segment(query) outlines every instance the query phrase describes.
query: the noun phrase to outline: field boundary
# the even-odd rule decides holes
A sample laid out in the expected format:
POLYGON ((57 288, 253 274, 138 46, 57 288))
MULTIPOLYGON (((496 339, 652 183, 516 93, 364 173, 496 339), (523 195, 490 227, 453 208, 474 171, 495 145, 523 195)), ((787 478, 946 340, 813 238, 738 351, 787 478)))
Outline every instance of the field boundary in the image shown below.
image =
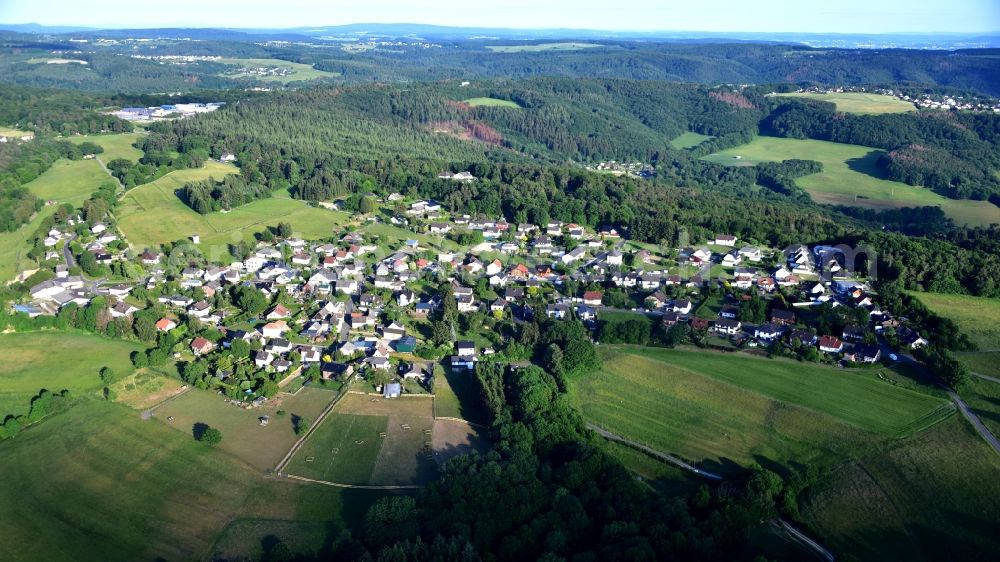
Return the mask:
POLYGON ((284 477, 296 480, 347 489, 376 490, 415 490, 424 488, 420 485, 360 485, 344 484, 298 476, 290 474, 285 474, 284 477))
POLYGON ((621 443, 644 452, 699 476, 716 481, 724 480, 721 476, 710 472, 699 469, 692 465, 673 455, 656 450, 636 442, 627 439, 615 433, 609 431, 591 422, 586 423, 587 428, 593 431, 606 439, 621 443))
POLYGON ((322 423, 335 407, 347 394, 347 392, 342 392, 336 396, 304 434, 294 443, 285 456, 276 466, 274 471, 279 474, 285 469, 293 456, 301 447, 305 441, 322 423))

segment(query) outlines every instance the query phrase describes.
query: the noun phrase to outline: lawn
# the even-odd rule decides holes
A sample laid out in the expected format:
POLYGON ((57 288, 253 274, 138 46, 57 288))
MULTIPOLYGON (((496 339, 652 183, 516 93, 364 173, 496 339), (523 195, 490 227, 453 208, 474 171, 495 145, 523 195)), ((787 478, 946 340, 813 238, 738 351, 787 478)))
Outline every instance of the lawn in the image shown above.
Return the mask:
POLYGON ((293 396, 280 394, 262 407, 249 410, 224 401, 224 397, 212 392, 194 389, 156 409, 155 418, 167 425, 191 437, 196 423, 203 423, 220 430, 224 438, 218 448, 233 454, 257 469, 264 470, 274 468, 298 439, 294 431, 295 419, 300 416, 312 423, 336 395, 324 390, 305 388, 293 396), (268 425, 261 426, 258 419, 262 416, 270 417, 268 425), (279 409, 286 413, 278 414, 279 409))
POLYGON ((327 416, 296 453, 286 470, 290 474, 321 480, 345 484, 369 484, 379 453, 386 438, 380 435, 387 431, 388 416, 344 414, 334 412, 327 416))
MULTIPOLYGON (((348 526, 353 525, 380 494, 268 479, 227 454, 153 421, 144 421, 127 407, 94 400, 85 400, 68 411, 52 417, 11 440, 0 443, 0 458, 4 459, 4 477, 0 485, 0 518, 4 539, 0 544, 0 559, 25 561, 66 560, 110 562, 132 560, 208 560, 218 538, 234 526, 240 530, 244 547, 250 548, 270 533, 297 543, 300 536, 315 537, 308 546, 317 550, 348 526), (317 527, 324 527, 328 532, 317 537, 317 527)), ((230 543, 219 539, 220 547, 230 543)))
POLYGON ((866 147, 808 139, 792 139, 769 137, 759 137, 748 144, 722 151, 703 158, 719 164, 747 166, 766 161, 780 161, 790 159, 807 159, 823 163, 823 171, 796 179, 797 184, 807 191, 815 201, 823 204, 856 206, 875 209, 892 209, 910 206, 938 206, 958 224, 977 226, 1000 222, 1000 208, 977 201, 948 199, 928 189, 885 179, 876 164, 883 151, 866 147))
POLYGON ((172 172, 153 182, 131 189, 123 198, 118 211, 119 227, 133 246, 137 248, 154 247, 164 243, 188 238, 195 234, 200 235, 202 251, 208 256, 222 258, 228 254, 228 244, 246 239, 251 241, 254 233, 282 222, 290 222, 295 236, 310 239, 317 239, 331 236, 334 227, 347 221, 349 214, 310 206, 304 201, 291 199, 286 192, 277 192, 270 198, 255 201, 226 212, 215 212, 205 215, 198 214, 182 202, 174 193, 186 183, 210 177, 219 179, 228 173, 234 173, 237 169, 230 165, 211 162, 205 168, 172 172))
POLYGON ((1000 349, 1000 299, 953 294, 910 292, 914 296, 935 313, 954 321, 962 331, 983 350, 995 350, 1000 349))
POLYGON ((515 102, 511 101, 487 97, 478 97, 464 100, 465 103, 473 107, 478 107, 483 106, 494 107, 521 108, 521 106, 515 102))
POLYGON ((570 51, 601 47, 600 44, 577 42, 554 42, 549 43, 518 45, 509 45, 487 46, 486 48, 492 52, 501 53, 545 52, 546 51, 570 51))
POLYGON ((30 399, 42 389, 58 392, 64 389, 68 389, 78 394, 94 391, 102 387, 99 375, 100 368, 108 366, 119 376, 125 376, 133 371, 129 354, 144 347, 134 343, 104 338, 82 332, 53 331, 0 334, 0 347, 3 351, 3 360, 0 364, 0 408, 0 418, 10 414, 27 413, 30 399))
MULTIPOLYGON (((308 64, 297 63, 279 59, 230 58, 222 58, 218 62, 224 64, 237 66, 241 68, 280 68, 287 69, 292 72, 284 76, 267 76, 247 75, 248 78, 285 83, 302 80, 309 80, 339 76, 339 73, 319 70, 308 64)), ((242 75, 239 70, 223 73, 222 76, 232 77, 242 75)))
POLYGON ((845 92, 841 93, 789 93, 777 94, 778 96, 808 99, 835 103, 837 111, 848 113, 867 114, 902 113, 917 111, 916 106, 912 103, 900 99, 893 96, 860 92, 845 92))
POLYGON ((643 356, 745 388, 783 402, 800 406, 829 415, 862 429, 891 436, 904 435, 924 428, 940 421, 955 411, 948 401, 913 390, 898 387, 879 380, 875 370, 851 370, 781 359, 769 359, 749 356, 697 351, 644 348, 628 349, 629 354, 643 356))
POLYGON ((670 141, 671 146, 678 149, 688 149, 697 146, 705 141, 716 137, 692 132, 686 132, 670 141))
POLYGON ((69 141, 76 144, 80 144, 84 142, 91 142, 102 146, 105 151, 98 156, 105 162, 109 162, 116 159, 126 159, 134 162, 139 160, 143 154, 142 150, 132 146, 138 139, 145 136, 141 133, 134 132, 130 133, 98 135, 75 136, 67 137, 69 141))

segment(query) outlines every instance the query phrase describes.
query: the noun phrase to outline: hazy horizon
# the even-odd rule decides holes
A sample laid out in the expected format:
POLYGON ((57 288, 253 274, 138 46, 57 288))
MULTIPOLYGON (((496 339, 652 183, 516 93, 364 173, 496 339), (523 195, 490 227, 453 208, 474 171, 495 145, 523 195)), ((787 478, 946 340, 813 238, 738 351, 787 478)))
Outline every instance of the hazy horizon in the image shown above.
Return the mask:
POLYGON ((104 29, 181 27, 186 28, 271 29, 330 27, 355 24, 408 24, 459 27, 546 30, 556 29, 645 33, 801 33, 834 34, 1000 34, 1000 3, 993 0, 956 0, 952 2, 917 5, 907 0, 843 0, 830 8, 773 0, 761 0, 752 4, 730 0, 714 3, 709 7, 698 4, 649 0, 623 0, 609 10, 606 3, 589 0, 556 0, 540 6, 528 0, 508 0, 501 11, 490 5, 459 0, 439 0, 431 7, 401 0, 347 0, 332 6, 320 0, 286 0, 280 4, 235 0, 220 0, 210 3, 189 0, 176 0, 156 10, 138 10, 128 0, 103 0, 99 3, 68 0, 17 0, 0 5, 0 21, 7 25, 38 24, 42 26, 104 29))

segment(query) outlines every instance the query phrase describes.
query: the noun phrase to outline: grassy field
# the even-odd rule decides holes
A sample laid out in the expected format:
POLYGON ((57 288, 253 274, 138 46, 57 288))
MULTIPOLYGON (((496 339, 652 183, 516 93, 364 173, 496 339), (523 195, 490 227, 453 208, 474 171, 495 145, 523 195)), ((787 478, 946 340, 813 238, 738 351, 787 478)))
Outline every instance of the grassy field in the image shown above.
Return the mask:
POLYGON ((313 422, 336 395, 332 392, 316 389, 305 388, 294 396, 280 395, 262 407, 248 410, 225 402, 223 397, 215 393, 193 389, 157 409, 154 416, 167 425, 192 437, 195 423, 203 423, 220 430, 224 437, 218 448, 228 452, 260 470, 273 469, 298 439, 294 431, 294 419, 299 416, 313 422), (258 419, 266 414, 270 419, 267 426, 260 426, 258 419), (287 412, 279 416, 278 409, 287 412))
POLYGON ((129 191, 123 199, 118 211, 119 227, 134 247, 143 248, 181 239, 186 239, 195 234, 200 235, 203 252, 210 256, 215 252, 225 255, 228 244, 245 239, 252 239, 254 233, 282 222, 290 223, 296 236, 313 239, 331 236, 333 227, 348 221, 348 214, 310 206, 304 201, 291 199, 286 193, 276 192, 273 197, 252 202, 227 212, 215 212, 202 216, 186 206, 175 194, 185 183, 210 177, 221 178, 226 174, 235 172, 236 168, 230 165, 211 162, 203 169, 174 171, 155 181, 129 191))
POLYGON ((143 348, 138 344, 104 338, 80 332, 44 331, 40 332, 0 334, 0 349, 4 349, 3 360, 0 364, 0 418, 10 414, 27 413, 30 398, 44 388, 54 392, 68 389, 78 394, 97 390, 102 386, 99 376, 100 369, 105 366, 110 367, 118 376, 129 375, 133 369, 130 359, 131 352, 143 348))
POLYGON ((104 172, 96 160, 81 160, 73 161, 61 159, 52 164, 51 168, 34 180, 24 186, 42 199, 58 201, 60 203, 70 203, 76 206, 81 205, 101 184, 115 181, 104 172))
POLYGON ((883 151, 866 147, 807 139, 792 139, 769 137, 759 137, 750 143, 707 156, 705 160, 727 165, 751 166, 759 162, 793 159, 806 159, 822 162, 823 172, 796 179, 797 184, 807 191, 815 201, 823 204, 856 206, 875 209, 890 209, 911 206, 938 206, 957 223, 973 226, 1000 223, 1000 208, 975 201, 947 199, 928 189, 884 179, 876 164, 883 151))
POLYGON ((29 132, 9 127, 0 126, 0 136, 9 137, 15 137, 19 138, 29 132))
POLYGON ((850 370, 805 363, 789 360, 767 359, 748 356, 695 351, 640 348, 628 352, 685 369, 751 390, 777 400, 826 414, 865 430, 893 436, 909 433, 931 425, 952 414, 954 410, 947 401, 912 390, 897 387, 878 380, 875 370, 850 370))
POLYGON ((849 555, 861 560, 983 560, 1000 558, 1000 536, 996 532, 1000 514, 1000 459, 961 417, 956 416, 925 431, 860 455, 859 459, 841 466, 814 491, 810 493, 801 513, 811 529, 829 547, 844 558, 849 555))
POLYGON ((144 136, 143 133, 130 133, 99 135, 73 136, 66 138, 71 142, 78 144, 85 142, 91 142, 99 145, 104 148, 104 152, 98 156, 104 161, 109 162, 119 158, 133 161, 137 161, 142 157, 143 153, 139 148, 132 146, 138 139, 144 136))
POLYGON ((4 539, 0 544, 0 559, 26 561, 60 560, 99 561, 155 560, 205 560, 215 551, 226 552, 232 528, 239 530, 243 549, 254 549, 266 535, 275 534, 295 545, 306 540, 308 548, 320 550, 324 542, 355 522, 380 494, 267 479, 226 453, 198 442, 155 421, 143 421, 132 409, 100 401, 87 400, 0 445, 0 458, 4 459, 4 476, 0 484, 0 518, 4 539), (328 530, 319 537, 318 528, 328 530))
POLYGON ((1000 436, 1000 383, 993 382, 979 377, 971 376, 959 393, 969 406, 978 416, 984 425, 995 435, 1000 436))
MULTIPOLYGON (((234 65, 245 68, 282 68, 292 71, 286 76, 261 76, 251 75, 246 77, 262 80, 286 83, 294 81, 307 80, 340 76, 337 72, 321 71, 308 64, 297 63, 279 59, 230 58, 223 58, 217 62, 229 65, 234 65)), ((230 76, 239 75, 239 72, 228 72, 221 75, 230 76)))
POLYGON ((678 149, 688 149, 697 146, 707 140, 714 138, 715 137, 692 132, 686 132, 670 141, 671 146, 678 149))
POLYGON ((790 93, 776 94, 779 96, 809 99, 834 103, 838 111, 847 113, 868 114, 900 113, 913 112, 917 110, 914 104, 892 96, 859 92, 845 92, 843 93, 790 93))
POLYGON ((570 51, 601 47, 602 45, 592 43, 572 42, 555 42, 553 43, 532 44, 524 45, 511 45, 487 46, 486 48, 493 52, 500 53, 544 52, 547 51, 570 51))
POLYGON ((511 101, 487 97, 478 97, 464 100, 463 102, 473 107, 487 106, 492 107, 522 108, 521 106, 515 102, 511 101))
POLYGON ((331 413, 302 446, 287 467, 288 473, 310 478, 346 484, 369 484, 374 468, 385 437, 379 435, 387 431, 388 416, 362 415, 331 413))
POLYGON ((464 419, 476 423, 485 423, 484 415, 476 399, 473 375, 466 373, 456 373, 447 368, 444 373, 436 375, 434 383, 434 417, 448 417, 464 419))
POLYGON ((950 319, 956 323, 963 332, 983 350, 995 350, 1000 349, 1000 299, 965 295, 915 292, 910 293, 935 313, 950 319))
POLYGON ((966 365, 970 370, 981 374, 1000 378, 1000 352, 972 352, 970 353, 960 353, 956 354, 956 358, 966 365))
POLYGON ((149 408, 180 392, 185 385, 177 376, 168 376, 149 369, 142 369, 119 380, 112 387, 117 396, 117 401, 136 409, 144 409, 149 408))

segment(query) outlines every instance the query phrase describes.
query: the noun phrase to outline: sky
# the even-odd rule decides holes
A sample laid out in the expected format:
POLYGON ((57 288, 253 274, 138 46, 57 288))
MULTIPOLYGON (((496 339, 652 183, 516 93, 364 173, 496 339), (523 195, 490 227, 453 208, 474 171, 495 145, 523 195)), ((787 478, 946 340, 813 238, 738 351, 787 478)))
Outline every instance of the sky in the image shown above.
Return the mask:
POLYGON ((944 32, 982 33, 1000 31, 1000 0, 642 0, 488 0, 438 0, 431 2, 412 0, 168 0, 154 3, 131 0, 0 0, 0 23, 32 23, 94 27, 177 27, 275 28, 309 26, 327 26, 354 23, 421 23, 454 26, 530 28, 561 28, 644 31, 794 32, 851 33, 944 32))

